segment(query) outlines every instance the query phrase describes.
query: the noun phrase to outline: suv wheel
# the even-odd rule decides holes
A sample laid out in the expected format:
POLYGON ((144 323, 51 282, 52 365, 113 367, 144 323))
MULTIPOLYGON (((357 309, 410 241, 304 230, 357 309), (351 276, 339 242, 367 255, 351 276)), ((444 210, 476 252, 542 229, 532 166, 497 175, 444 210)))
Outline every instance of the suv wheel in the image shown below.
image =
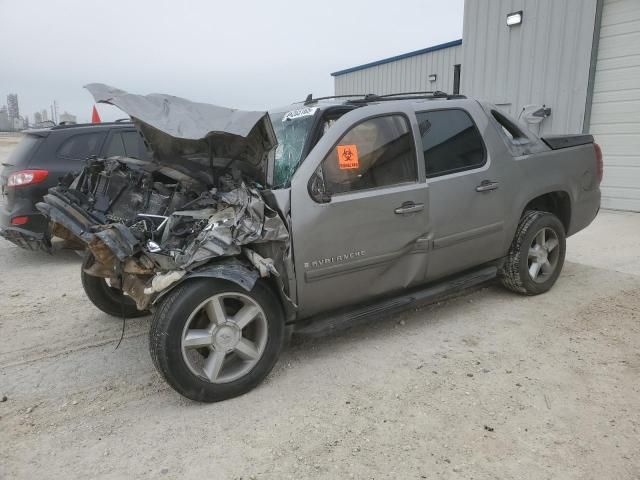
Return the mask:
POLYGON ((122 318, 133 318, 147 315, 149 311, 142 311, 138 310, 134 301, 119 289, 112 287, 105 278, 93 276, 86 273, 85 269, 89 268, 94 262, 94 257, 88 251, 84 258, 81 269, 81 279, 83 288, 87 296, 96 307, 102 311, 112 316, 122 318))
POLYGON ((527 211, 521 219, 502 271, 502 282, 505 287, 515 292, 530 295, 536 295, 548 291, 555 283, 561 271, 564 261, 566 249, 566 237, 563 225, 557 217, 551 213, 538 211, 527 211))
POLYGON ((258 281, 250 293, 232 282, 216 279, 197 279, 186 282, 167 295, 154 313, 150 334, 150 352, 155 366, 172 388, 189 399, 205 402, 214 402, 242 395, 257 386, 268 374, 275 364, 283 347, 285 334, 284 316, 279 301, 265 282, 258 281))

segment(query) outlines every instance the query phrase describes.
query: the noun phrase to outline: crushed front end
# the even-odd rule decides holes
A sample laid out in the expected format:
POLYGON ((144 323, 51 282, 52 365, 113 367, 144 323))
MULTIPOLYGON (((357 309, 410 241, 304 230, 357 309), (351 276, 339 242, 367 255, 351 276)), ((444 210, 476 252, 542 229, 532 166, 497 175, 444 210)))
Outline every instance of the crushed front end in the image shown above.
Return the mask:
POLYGON ((289 233, 281 215, 266 203, 261 192, 263 164, 269 149, 275 145, 266 114, 238 116, 238 112, 165 96, 139 96, 95 84, 90 89, 98 101, 114 104, 129 113, 149 144, 154 160, 150 162, 124 157, 88 160, 79 176, 68 175, 44 197, 38 208, 51 221, 51 234, 74 244, 82 241, 94 259, 84 267, 86 274, 107 279, 110 286, 121 290, 135 301, 138 310, 147 310, 157 297, 185 278, 211 265, 212 260, 252 272, 253 277, 279 276, 279 267, 289 247, 289 233), (230 130, 234 121, 237 128, 232 132, 219 130, 218 124, 230 130), (195 118, 200 121, 191 128, 185 124, 195 118), (166 114, 172 105, 175 112, 168 120, 166 114))

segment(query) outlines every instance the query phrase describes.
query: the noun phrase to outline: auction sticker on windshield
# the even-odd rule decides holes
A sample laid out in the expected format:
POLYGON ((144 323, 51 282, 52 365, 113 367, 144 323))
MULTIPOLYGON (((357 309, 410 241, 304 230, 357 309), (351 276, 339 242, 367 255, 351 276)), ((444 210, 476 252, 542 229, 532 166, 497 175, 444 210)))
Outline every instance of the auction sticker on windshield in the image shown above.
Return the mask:
POLYGON ((359 169, 359 159, 358 154, 357 145, 354 144, 350 145, 337 145, 338 161, 338 165, 341 170, 350 169, 359 169))
POLYGON ((283 122, 290 120, 296 119, 302 117, 310 116, 314 115, 318 108, 319 107, 308 107, 304 108, 290 111, 285 114, 282 119, 283 122))

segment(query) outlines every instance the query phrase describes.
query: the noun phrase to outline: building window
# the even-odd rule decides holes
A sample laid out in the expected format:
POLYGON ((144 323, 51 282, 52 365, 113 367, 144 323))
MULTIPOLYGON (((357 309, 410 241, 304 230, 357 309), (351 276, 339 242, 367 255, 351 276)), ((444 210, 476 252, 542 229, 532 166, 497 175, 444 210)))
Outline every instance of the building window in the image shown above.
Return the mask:
POLYGON ((453 94, 456 95, 460 94, 460 85, 461 65, 457 63, 454 67, 453 94))

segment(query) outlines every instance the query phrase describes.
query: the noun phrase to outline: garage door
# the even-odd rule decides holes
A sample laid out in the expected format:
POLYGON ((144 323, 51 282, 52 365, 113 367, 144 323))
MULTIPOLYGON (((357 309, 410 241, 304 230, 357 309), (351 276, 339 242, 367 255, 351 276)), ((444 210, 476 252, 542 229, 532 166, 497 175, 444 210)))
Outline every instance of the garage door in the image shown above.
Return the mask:
POLYGON ((602 186, 602 207, 623 210, 640 211, 640 0, 605 0, 603 7, 602 21, 597 59, 590 131, 602 147, 604 154, 605 171, 602 186))

